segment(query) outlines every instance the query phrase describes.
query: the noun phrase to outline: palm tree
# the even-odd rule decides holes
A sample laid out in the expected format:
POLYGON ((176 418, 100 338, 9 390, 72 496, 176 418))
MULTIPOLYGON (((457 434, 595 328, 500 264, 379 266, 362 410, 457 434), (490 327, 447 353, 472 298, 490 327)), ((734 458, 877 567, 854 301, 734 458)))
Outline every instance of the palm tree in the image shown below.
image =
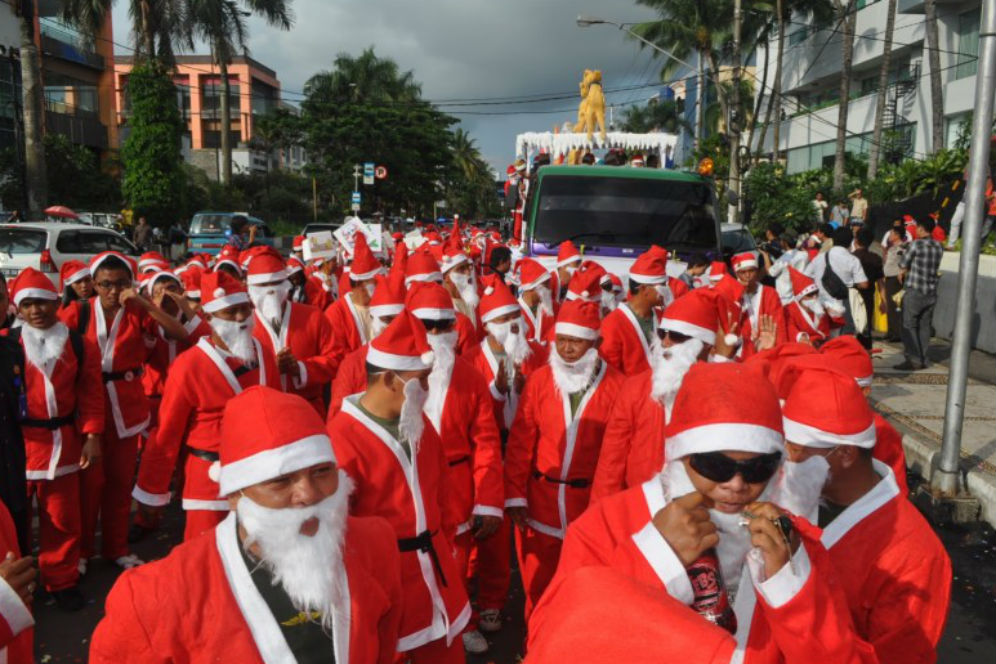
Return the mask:
MULTIPOLYGON (((174 61, 174 43, 185 39, 189 32, 186 20, 188 13, 187 0, 129 0, 129 14, 132 20, 132 35, 136 57, 156 61, 162 66, 171 66, 174 61)), ((96 39, 114 0, 61 0, 60 15, 63 21, 73 26, 89 39, 96 39)))
POLYGON ((48 193, 46 164, 43 137, 43 132, 45 117, 43 105, 43 94, 40 55, 35 40, 35 28, 34 1, 18 2, 20 14, 20 52, 22 83, 23 120, 25 147, 25 184, 27 213, 38 213, 46 206, 48 193))
POLYGON ((305 85, 305 94, 311 100, 322 103, 358 103, 415 102, 420 98, 421 86, 415 82, 413 71, 401 72, 394 60, 378 58, 372 46, 356 57, 341 52, 334 60, 334 68, 314 75, 305 85))
MULTIPOLYGON (((226 185, 231 184, 232 172, 232 163, 230 89, 228 66, 239 52, 246 52, 248 47, 248 33, 245 19, 255 13, 262 16, 271 24, 286 30, 292 25, 288 0, 188 0, 188 43, 192 48, 194 38, 199 37, 211 44, 213 56, 218 66, 221 80, 220 101, 221 148, 222 157, 221 182, 226 185)), ((251 90, 245 90, 241 94, 251 94, 251 90)))
POLYGON ((622 127, 622 131, 638 133, 644 133, 656 130, 677 135, 683 129, 691 131, 692 127, 684 118, 675 100, 664 100, 652 100, 643 106, 632 106, 625 111, 622 127))
POLYGON ((932 142, 931 152, 935 153, 944 148, 943 124, 944 118, 939 43, 936 4, 936 0, 925 0, 924 4, 925 20, 925 27, 928 49, 928 60, 930 71, 931 104, 932 110, 932 128, 931 132, 932 142))
POLYGON ((887 17, 884 40, 882 61, 880 65, 873 136, 870 149, 867 172, 867 180, 873 180, 876 176, 880 155, 888 85, 889 71, 891 64, 891 54, 894 31, 897 0, 888 0, 887 17))

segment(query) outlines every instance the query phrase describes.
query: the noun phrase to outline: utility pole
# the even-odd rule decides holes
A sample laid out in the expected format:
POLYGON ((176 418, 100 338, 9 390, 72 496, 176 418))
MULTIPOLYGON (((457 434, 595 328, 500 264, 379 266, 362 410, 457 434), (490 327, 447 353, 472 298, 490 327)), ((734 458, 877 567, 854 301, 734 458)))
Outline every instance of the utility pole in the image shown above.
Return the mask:
POLYGON ((313 210, 313 221, 317 222, 318 216, 318 210, 317 187, 317 180, 314 175, 312 178, 313 210))
POLYGON ((942 444, 939 463, 931 482, 932 488, 943 497, 955 497, 959 491, 961 441, 967 386, 967 377, 971 343, 972 320, 978 308, 975 295, 981 243, 980 233, 984 208, 984 195, 987 180, 996 82, 996 3, 983 1, 980 35, 978 70, 965 202, 966 208, 959 265, 955 320, 953 335, 942 444))
POLYGON ((734 5, 732 91, 728 106, 729 115, 727 122, 730 150, 728 192, 736 195, 736 204, 730 204, 728 208, 728 222, 735 223, 739 220, 740 194, 740 125, 743 120, 740 116, 740 95, 741 65, 742 55, 741 50, 742 0, 735 0, 734 5))

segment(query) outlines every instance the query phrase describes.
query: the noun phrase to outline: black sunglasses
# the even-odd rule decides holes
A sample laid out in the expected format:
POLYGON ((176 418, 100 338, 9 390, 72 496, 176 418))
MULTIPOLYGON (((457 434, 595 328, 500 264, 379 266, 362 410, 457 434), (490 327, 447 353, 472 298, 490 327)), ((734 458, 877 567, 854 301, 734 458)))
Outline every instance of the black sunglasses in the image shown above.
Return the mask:
POLYGON ((669 338, 673 343, 678 344, 684 343, 692 338, 691 336, 666 329, 657 329, 657 336, 662 342, 669 338))
POLYGON ((740 461, 731 458, 720 452, 691 454, 689 458, 689 465, 702 476, 711 481, 721 483, 729 481, 739 473, 746 483, 751 484, 767 482, 778 469, 782 456, 780 452, 775 452, 740 461))
POLYGON ((455 324, 455 319, 448 319, 436 320, 430 319, 428 320, 422 320, 423 324, 427 331, 433 331, 446 332, 451 330, 455 324))

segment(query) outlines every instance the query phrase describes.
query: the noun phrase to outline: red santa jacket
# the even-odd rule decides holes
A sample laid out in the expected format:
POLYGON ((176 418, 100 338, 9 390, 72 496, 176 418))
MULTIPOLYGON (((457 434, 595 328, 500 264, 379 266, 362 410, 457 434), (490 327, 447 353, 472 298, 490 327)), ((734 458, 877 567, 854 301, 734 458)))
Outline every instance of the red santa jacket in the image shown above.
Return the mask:
MULTIPOLYGON (((751 663, 831 662, 843 664, 871 664, 877 661, 873 648, 857 635, 847 605, 847 601, 826 551, 818 540, 818 530, 800 518, 793 522, 804 541, 793 557, 796 573, 787 565, 769 580, 755 584, 745 562, 733 608, 737 616, 736 649, 733 660, 751 663)), ((692 603, 693 591, 685 569, 652 522, 652 517, 666 505, 663 485, 657 477, 641 485, 607 497, 595 504, 569 527, 553 584, 580 568, 591 566, 609 567, 658 592, 665 591, 686 605, 692 603)))
POLYGON ((743 343, 739 352, 741 358, 745 359, 757 352, 752 339, 754 332, 758 327, 759 315, 767 315, 772 317, 777 327, 776 334, 776 344, 782 343, 787 339, 783 308, 779 295, 774 288, 759 284, 758 289, 753 296, 745 294, 744 299, 751 298, 751 307, 743 306, 740 324, 740 335, 743 339, 743 343))
POLYGON ((458 338, 456 344, 456 354, 463 355, 472 351, 475 346, 479 343, 480 339, 478 332, 470 318, 457 310, 455 328, 458 334, 458 338))
POLYGON ((152 506, 161 506, 170 502, 169 486, 181 445, 185 444, 190 448, 199 452, 188 455, 183 493, 183 509, 228 510, 227 501, 219 500, 217 483, 209 477, 208 471, 219 449, 221 419, 226 402, 244 389, 257 384, 278 387, 278 374, 272 355, 263 352, 259 341, 255 342, 260 365, 247 371, 242 363, 227 354, 223 355, 207 338, 202 338, 196 346, 181 354, 169 371, 160 408, 158 433, 144 449, 133 497, 141 503, 152 506))
MULTIPOLYGON (((29 664, 34 661, 33 645, 34 619, 29 609, 10 585, 0 578, 0 660, 12 664, 29 664)), ((9 512, 5 505, 0 501, 0 559, 12 551, 16 560, 21 557, 14 524, 9 512)))
MULTIPOLYGON (((98 297, 89 299, 89 321, 84 335, 99 348, 101 359, 101 367, 107 399, 106 404, 119 437, 124 438, 136 435, 144 430, 150 421, 150 408, 141 379, 144 365, 154 344, 155 322, 140 309, 131 305, 119 308, 112 321, 106 321, 98 297)), ((77 329, 80 315, 80 301, 75 301, 59 311, 59 316, 70 329, 77 329)))
MULTIPOLYGON (((640 326, 638 319, 627 304, 622 304, 604 318, 601 325, 602 342, 598 352, 609 365, 627 376, 634 376, 650 369, 650 346, 640 326)), ((654 326, 656 329, 656 316, 654 316, 654 326)))
POLYGON ((506 451, 506 507, 527 507, 528 523, 536 531, 562 539, 567 526, 585 510, 589 501, 592 481, 610 411, 623 381, 623 376, 605 362, 601 362, 591 385, 572 417, 569 397, 560 393, 554 382, 551 368, 547 366, 538 370, 528 379, 516 417, 510 430, 506 451))
POLYGON ((665 408, 651 394, 653 375, 651 370, 625 380, 613 405, 607 423, 592 487, 591 498, 593 502, 632 486, 639 485, 659 473, 663 466, 665 458, 665 408))
POLYGON ((295 301, 315 307, 323 311, 331 304, 334 299, 331 292, 326 290, 324 283, 321 278, 313 274, 305 278, 303 289, 296 293, 296 297, 295 301))
POLYGON ((823 529, 821 541, 828 551, 846 595, 857 633, 873 645, 879 662, 893 664, 933 664, 936 660, 936 646, 943 632, 949 606, 952 571, 949 557, 933 530, 898 485, 888 466, 875 461, 875 469, 884 478, 864 496, 848 507, 823 529))
POLYGON ((320 310, 305 304, 289 302, 285 305, 279 332, 275 330, 260 318, 258 310, 254 315, 256 319, 253 335, 260 343, 265 353, 270 356, 275 364, 277 351, 288 347, 297 360, 300 374, 297 378, 280 374, 279 381, 284 391, 296 394, 309 401, 320 415, 325 415, 325 409, 322 390, 332 380, 336 369, 334 338, 330 323, 320 310))
POLYGON ((449 379, 440 388, 441 399, 437 400, 430 384, 430 398, 425 407, 425 413, 442 440, 444 452, 449 469, 449 498, 454 504, 454 510, 461 518, 456 534, 460 534, 470 529, 472 515, 503 516, 503 474, 500 437, 492 408, 491 397, 485 380, 474 366, 457 356, 449 379))
POLYGON ((344 295, 329 306, 324 313, 331 324, 333 335, 333 358, 336 365, 340 363, 346 355, 368 342, 366 328, 359 309, 353 304, 350 292, 346 291, 344 295))
POLYGON ((357 407, 358 395, 344 399, 341 410, 329 424, 329 431, 339 466, 351 477, 355 485, 349 511, 356 516, 380 516, 387 519, 404 549, 400 563, 404 602, 398 651, 407 651, 443 637, 448 644, 463 631, 471 615, 470 605, 453 554, 452 541, 461 518, 448 495, 451 485, 449 469, 439 436, 427 420, 422 438, 413 446, 415 453, 412 461, 399 441, 357 407))
MULTIPOLYGON (((473 365, 485 379, 492 402, 492 407, 497 425, 501 432, 507 432, 512 423, 521 397, 510 387, 508 395, 502 394, 497 388, 495 382, 499 368, 498 358, 490 346, 486 337, 462 357, 473 365)), ((536 344, 530 344, 533 352, 520 368, 525 378, 538 368, 544 366, 545 361, 542 347, 536 344)))
MULTIPOLYGON (((92 664, 142 664, 238 662, 242 664, 258 664, 294 661, 274 617, 259 594, 241 555, 234 512, 220 526, 174 548, 168 557, 127 571, 118 579, 106 600, 105 615, 93 634, 89 656, 92 664)), ((339 578, 345 579, 344 588, 348 601, 337 607, 332 629, 335 662, 355 664, 388 664, 394 659, 402 601, 397 546, 389 526, 380 519, 347 518, 342 558, 332 562, 339 578)))
POLYGON ((367 351, 369 344, 364 345, 348 354, 339 366, 335 377, 332 383, 330 404, 326 421, 331 422, 332 418, 340 411, 343 399, 347 396, 365 391, 367 385, 366 362, 367 351))
POLYGON ((143 377, 143 383, 146 395, 152 398, 158 398, 162 396, 168 370, 179 354, 193 346, 200 338, 211 335, 211 329, 209 324, 198 316, 183 324, 189 336, 185 341, 172 340, 166 337, 161 326, 155 325, 154 345, 147 360, 143 377))
POLYGON ((830 330, 830 317, 825 314, 820 315, 818 320, 815 320, 815 314, 804 309, 798 301, 793 301, 784 306, 784 314, 786 326, 786 339, 790 342, 798 342, 803 340, 802 335, 807 335, 809 341, 816 345, 818 345, 829 338, 830 330))
POLYGON ((522 315, 527 327, 527 337, 532 341, 539 344, 544 344, 548 342, 554 326, 555 318, 544 313, 541 306, 538 306, 535 314, 520 296, 518 302, 522 315))
POLYGON ((81 435, 103 434, 105 426, 105 397, 100 368, 101 356, 95 344, 87 338, 82 338, 82 358, 79 362, 68 335, 60 356, 47 366, 38 366, 29 354, 22 335, 20 342, 25 351, 24 379, 28 419, 37 421, 69 418, 67 422, 56 428, 50 428, 22 423, 26 460, 26 478, 30 480, 53 479, 79 470, 81 454, 81 435))

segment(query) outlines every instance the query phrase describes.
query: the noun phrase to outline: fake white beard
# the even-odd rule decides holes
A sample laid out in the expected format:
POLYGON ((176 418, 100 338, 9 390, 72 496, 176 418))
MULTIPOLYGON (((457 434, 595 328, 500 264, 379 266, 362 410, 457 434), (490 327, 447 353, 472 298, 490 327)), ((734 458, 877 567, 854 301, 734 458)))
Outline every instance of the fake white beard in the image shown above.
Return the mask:
POLYGON ((338 487, 335 493, 312 506, 277 509, 263 507, 244 495, 239 500, 236 508, 239 521, 247 533, 246 548, 256 544, 260 553, 260 563, 272 574, 274 582, 280 584, 296 608, 307 615, 319 611, 323 627, 330 630, 335 611, 342 606, 344 579, 335 573, 335 561, 341 558, 348 511, 348 499, 353 487, 352 480, 340 469, 338 487), (316 533, 311 537, 300 533, 302 524, 312 518, 317 518, 320 524, 316 533))
POLYGON ((817 522, 819 505, 823 490, 830 479, 830 466, 823 456, 815 455, 801 462, 784 461, 773 482, 772 501, 795 515, 804 517, 813 523, 817 522))
POLYGON ((21 337, 24 344, 26 360, 37 367, 42 368, 50 361, 60 357, 70 333, 66 325, 57 321, 53 326, 47 329, 37 329, 26 323, 21 326, 21 337))
POLYGON ((669 409, 672 405, 686 373, 697 360, 705 344, 699 339, 691 338, 680 344, 675 344, 668 348, 664 348, 660 340, 656 337, 651 345, 652 369, 651 397, 669 409))
POLYGON ((547 316, 554 316, 553 301, 552 293, 549 287, 545 285, 540 285, 535 288, 535 290, 540 299, 539 309, 547 316))
POLYGON ((423 410, 429 393, 423 389, 418 379, 413 378, 406 381, 403 393, 405 398, 399 417, 399 436, 412 447, 413 455, 417 450, 417 444, 421 437, 424 429, 423 410))
POLYGON ((661 306, 665 308, 674 302, 675 298, 668 284, 658 284, 654 287, 661 299, 660 307, 661 306))
POLYGON ((618 305, 618 302, 613 291, 603 291, 601 293, 601 306, 604 312, 608 313, 616 309, 618 305))
POLYGON ((799 300, 800 305, 816 316, 817 320, 824 314, 825 310, 818 297, 816 298, 804 298, 799 300))
POLYGON ((486 329, 502 346, 513 366, 519 366, 533 353, 527 339, 525 326, 523 320, 515 320, 503 323, 490 322, 486 323, 486 329), (518 334, 512 334, 510 330, 513 324, 518 325, 518 334))
POLYGON ((567 395, 584 391, 592 381, 599 357, 597 351, 594 347, 589 349, 583 356, 574 362, 567 362, 560 357, 555 345, 551 346, 548 362, 551 369, 554 382, 561 395, 567 395))
POLYGON ((478 294, 475 280, 472 275, 460 273, 450 273, 449 277, 454 286, 456 287, 460 297, 471 309, 476 309, 480 299, 478 294))
POLYGON ((210 320, 210 325, 220 338, 230 354, 246 363, 251 363, 257 360, 255 347, 252 334, 255 320, 252 316, 241 322, 224 320, 216 316, 210 320))
POLYGON ((453 331, 443 333, 426 335, 433 352, 434 358, 433 367, 428 378, 429 390, 424 408, 425 414, 439 431, 442 413, 446 396, 446 387, 449 385, 455 360, 455 347, 458 337, 458 333, 453 331))
POLYGON ((283 308, 290 294, 291 284, 287 281, 274 285, 258 286, 248 285, 249 297, 262 319, 270 323, 275 329, 279 329, 281 320, 283 316, 283 308))

